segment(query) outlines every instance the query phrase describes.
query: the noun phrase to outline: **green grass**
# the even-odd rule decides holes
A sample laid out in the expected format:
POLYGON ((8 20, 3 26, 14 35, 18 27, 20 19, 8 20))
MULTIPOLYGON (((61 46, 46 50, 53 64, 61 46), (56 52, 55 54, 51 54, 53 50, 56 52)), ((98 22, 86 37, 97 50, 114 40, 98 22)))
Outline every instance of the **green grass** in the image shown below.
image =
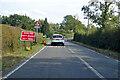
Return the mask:
MULTIPOLYGON (((22 61, 27 58, 31 55, 36 52, 44 46, 44 44, 38 43, 37 45, 33 46, 32 45, 32 49, 33 50, 27 51, 23 48, 17 50, 17 51, 10 53, 6 54, 8 55, 3 56, 2 63, 3 63, 2 66, 2 71, 4 71, 8 69, 21 61, 22 61)), ((49 41, 48 39, 47 42, 49 41)))
POLYGON ((80 42, 72 41, 70 42, 72 42, 79 45, 83 46, 96 51, 97 52, 101 53, 110 57, 120 60, 120 57, 119 59, 120 56, 119 57, 120 54, 120 53, 111 51, 111 50, 102 49, 90 46, 91 45, 87 45, 80 42))
POLYGON ((0 23, 0 72, 2 69, 2 25, 0 23))
MULTIPOLYGON (((22 31, 27 31, 22 29, 21 28, 7 25, 3 24, 2 23, 2 27, 1 25, 0 28, 2 28, 2 44, 0 43, 2 46, 2 71, 4 71, 15 65, 17 63, 21 61, 30 56, 30 55, 34 53, 44 46, 45 45, 41 44, 43 38, 42 37, 42 33, 39 33, 38 36, 38 44, 37 44, 33 42, 32 43, 33 47, 32 45, 32 50, 28 51, 26 51, 23 45, 23 41, 20 41, 21 30, 22 31)), ((30 42, 26 42, 26 46, 29 47, 30 47, 30 42)), ((48 39, 47 41, 49 41, 48 39)))

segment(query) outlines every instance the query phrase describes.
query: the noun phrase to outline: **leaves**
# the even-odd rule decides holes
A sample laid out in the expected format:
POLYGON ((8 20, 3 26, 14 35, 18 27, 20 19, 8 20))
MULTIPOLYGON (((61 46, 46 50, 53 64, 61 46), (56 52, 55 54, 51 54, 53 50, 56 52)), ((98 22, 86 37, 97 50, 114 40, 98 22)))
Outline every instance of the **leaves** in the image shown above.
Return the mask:
POLYGON ((115 11, 114 7, 117 5, 112 5, 114 1, 109 3, 110 2, 108 2, 104 0, 105 1, 99 2, 89 2, 89 5, 88 6, 84 6, 82 7, 82 11, 84 11, 84 14, 90 18, 93 22, 94 23, 95 23, 100 26, 104 28, 105 28, 105 24, 110 21, 109 20, 109 19, 114 13, 114 9, 115 11))

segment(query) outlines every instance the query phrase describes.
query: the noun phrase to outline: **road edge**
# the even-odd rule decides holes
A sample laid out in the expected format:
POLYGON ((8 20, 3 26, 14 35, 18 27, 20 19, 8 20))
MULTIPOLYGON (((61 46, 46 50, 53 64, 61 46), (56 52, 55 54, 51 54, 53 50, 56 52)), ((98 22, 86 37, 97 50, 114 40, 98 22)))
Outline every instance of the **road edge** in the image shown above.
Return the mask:
POLYGON ((24 60, 19 63, 18 63, 14 66, 12 67, 8 70, 2 73, 2 74, 5 73, 2 77, 2 79, 6 79, 7 78, 11 75, 18 70, 23 66, 34 57, 43 50, 45 50, 43 49, 47 47, 45 46, 43 47, 35 53, 24 60), (10 69, 11 69, 11 70, 10 71, 10 69))

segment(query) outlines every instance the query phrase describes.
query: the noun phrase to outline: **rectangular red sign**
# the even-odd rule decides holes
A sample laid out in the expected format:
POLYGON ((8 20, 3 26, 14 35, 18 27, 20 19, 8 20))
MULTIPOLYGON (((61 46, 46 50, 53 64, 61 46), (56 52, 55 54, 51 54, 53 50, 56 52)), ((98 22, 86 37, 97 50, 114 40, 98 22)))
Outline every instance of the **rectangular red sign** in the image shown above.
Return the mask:
POLYGON ((35 32, 26 32, 22 31, 20 40, 25 41, 35 41, 35 32))

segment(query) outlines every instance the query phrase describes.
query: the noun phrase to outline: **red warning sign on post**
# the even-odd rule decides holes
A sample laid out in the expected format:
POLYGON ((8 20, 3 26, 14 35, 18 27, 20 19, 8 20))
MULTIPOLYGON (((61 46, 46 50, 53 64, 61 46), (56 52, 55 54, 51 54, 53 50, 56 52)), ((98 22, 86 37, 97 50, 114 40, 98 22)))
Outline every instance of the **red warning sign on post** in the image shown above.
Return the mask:
POLYGON ((22 31, 20 40, 25 41, 35 41, 35 32, 26 32, 22 31))
POLYGON ((34 26, 40 26, 40 25, 38 21, 37 20, 34 26))
POLYGON ((40 25, 38 21, 36 21, 35 25, 34 23, 34 28, 38 28, 36 29, 40 28, 40 25))

